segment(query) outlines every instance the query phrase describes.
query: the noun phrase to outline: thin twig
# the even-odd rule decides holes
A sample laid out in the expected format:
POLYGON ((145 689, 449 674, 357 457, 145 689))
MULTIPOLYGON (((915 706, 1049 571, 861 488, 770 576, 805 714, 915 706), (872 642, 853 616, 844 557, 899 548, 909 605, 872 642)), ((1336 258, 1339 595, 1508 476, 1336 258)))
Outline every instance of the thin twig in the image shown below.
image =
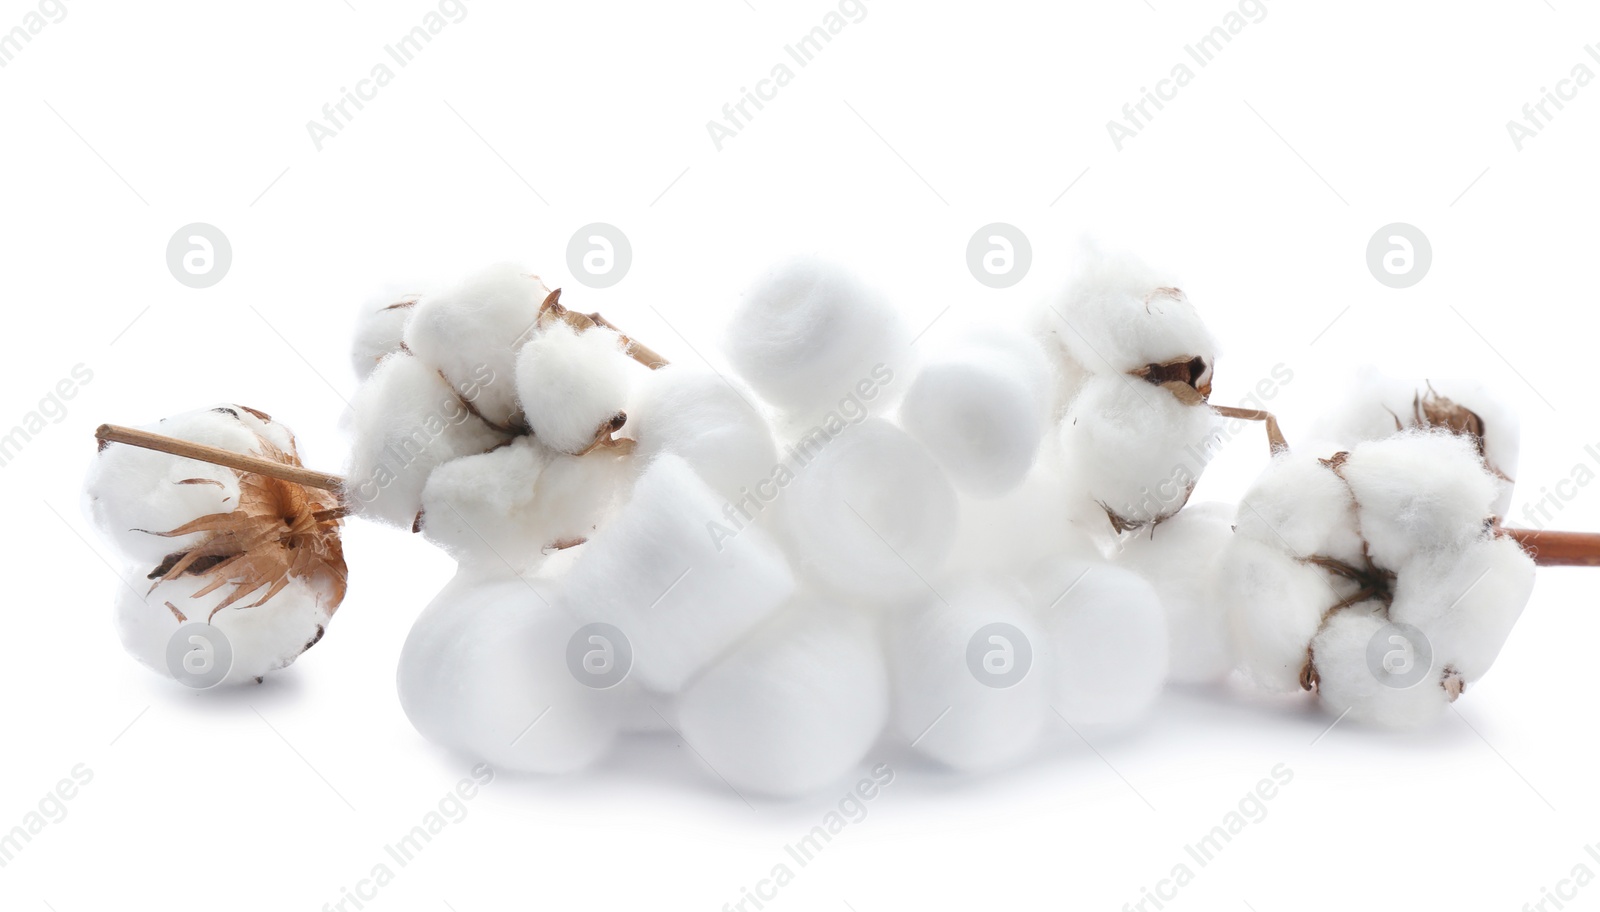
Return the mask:
POLYGON ((105 443, 119 443, 143 448, 274 478, 293 483, 335 492, 342 492, 345 483, 342 477, 262 458, 127 427, 103 424, 96 431, 96 438, 105 443))
POLYGON ((1211 407, 1219 416, 1264 422, 1271 452, 1274 456, 1289 449, 1288 445, 1276 418, 1272 413, 1263 410, 1213 405, 1211 407))

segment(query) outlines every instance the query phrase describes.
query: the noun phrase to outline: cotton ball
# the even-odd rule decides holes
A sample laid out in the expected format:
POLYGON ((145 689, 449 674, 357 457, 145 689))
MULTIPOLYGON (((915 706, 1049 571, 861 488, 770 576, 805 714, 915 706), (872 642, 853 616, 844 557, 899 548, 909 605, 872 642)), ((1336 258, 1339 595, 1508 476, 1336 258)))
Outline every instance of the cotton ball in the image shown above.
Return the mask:
POLYGON ((358 309, 351 350, 351 363, 358 379, 364 381, 383 358, 402 349, 405 328, 420 295, 417 285, 390 285, 368 298, 358 309))
POLYGON ((846 608, 802 596, 729 651, 687 687, 680 697, 678 717, 682 735, 709 767, 740 791, 789 797, 815 791, 843 778, 865 755, 885 727, 889 709, 889 684, 883 656, 871 620, 846 608))
POLYGON ((352 404, 353 434, 351 463, 347 476, 347 495, 366 516, 410 529, 422 505, 422 491, 430 471, 450 460, 487 451, 508 439, 474 417, 448 383, 419 358, 403 353, 386 358, 357 393, 352 404))
POLYGON ((810 258, 790 261, 768 272, 744 296, 729 325, 727 353, 737 372, 766 399, 801 424, 811 423, 846 400, 877 411, 894 397, 885 394, 896 375, 909 371, 910 337, 888 298, 834 264, 810 258))
POLYGON ((779 500, 779 522, 803 571, 839 590, 885 598, 925 589, 925 580, 939 570, 955 538, 958 515, 957 497, 944 473, 924 449, 901 430, 881 419, 869 418, 854 426, 846 426, 835 436, 803 440, 790 450, 805 455, 779 500))
POLYGON ((1436 661, 1432 667, 1416 665, 1422 655, 1383 616, 1381 603, 1368 602, 1351 606, 1332 615, 1312 642, 1311 648, 1318 677, 1318 693, 1323 706, 1334 715, 1348 715, 1353 721, 1393 728, 1417 727, 1440 715, 1452 698, 1443 683, 1443 671, 1436 661), (1381 636, 1380 653, 1374 657, 1371 643, 1381 636))
MULTIPOLYGON (((198 687, 201 680, 213 686, 249 683, 288 665, 320 639, 335 605, 322 590, 302 579, 291 577, 285 587, 265 603, 247 607, 248 600, 217 610, 219 604, 234 592, 227 585, 200 595, 213 581, 208 577, 185 575, 146 588, 143 571, 132 571, 120 592, 114 611, 117 631, 124 648, 141 663, 160 674, 198 687), (226 653, 231 656, 222 677, 214 682, 202 677, 175 676, 169 663, 174 637, 188 624, 208 624, 207 646, 192 641, 180 645, 181 652, 218 664, 226 653), (218 634, 225 647, 212 638, 218 634)), ((197 675, 210 669, 191 669, 197 675)))
POLYGON ((1359 566, 1365 562, 1365 547, 1357 526, 1354 500, 1346 483, 1325 463, 1312 454, 1294 450, 1277 454, 1242 499, 1235 520, 1237 536, 1288 552, 1297 557, 1323 556, 1359 566))
POLYGON ((405 329, 404 341, 411 352, 442 373, 463 398, 469 399, 486 419, 502 427, 510 427, 519 410, 515 377, 516 357, 523 343, 534 335, 539 308, 550 292, 541 280, 514 264, 500 264, 486 268, 448 289, 421 296, 405 329))
POLYGON ((1358 522, 1373 562, 1395 572, 1421 551, 1461 547, 1483 534, 1496 493, 1495 479, 1485 470, 1471 442, 1457 435, 1437 432, 1412 432, 1356 445, 1339 470, 1355 498, 1358 522))
POLYGON ((1109 534, 1096 538, 1090 533, 1105 526, 1104 513, 1090 503, 1088 507, 1099 515, 1075 516, 1072 508, 1081 502, 1069 497, 1055 465, 1041 459, 1020 485, 998 498, 959 497, 960 519, 957 538, 943 566, 949 573, 1017 573, 1048 558, 1102 559, 1103 540, 1109 541, 1109 534))
POLYGON ((1228 609, 1233 642, 1242 669, 1263 688, 1281 693, 1302 690, 1302 675, 1307 663, 1307 647, 1329 609, 1356 592, 1355 584, 1262 543, 1237 536, 1221 554, 1217 580, 1219 598, 1228 609))
POLYGON ((1072 403, 1061 429, 1062 470, 1074 492, 1103 507, 1118 525, 1138 526, 1163 519, 1183 506, 1211 456, 1217 417, 1207 406, 1183 404, 1168 390, 1126 375, 1090 376, 1072 403))
POLYGON ((608 330, 597 328, 580 333, 565 324, 554 324, 524 345, 516 361, 516 392, 529 425, 543 443, 564 453, 578 453, 587 450, 604 434, 620 429, 627 418, 623 410, 629 392, 629 359, 621 352, 619 336, 608 330))
POLYGON ((1160 692, 1168 670, 1168 638, 1162 606, 1155 589, 1136 573, 1102 562, 1055 561, 1034 573, 1032 584, 1042 638, 1052 657, 1050 697, 1053 708, 1073 726, 1124 726, 1144 717, 1160 692))
POLYGON ((637 440, 635 455, 645 461, 667 452, 683 457, 727 502, 738 502, 764 482, 771 484, 779 463, 771 426, 753 403, 753 395, 734 385, 735 381, 712 373, 673 365, 649 373, 630 411, 629 430, 637 440))
POLYGON ((761 528, 752 526, 733 532, 723 525, 722 501, 681 458, 669 455, 656 458, 636 481, 630 501, 591 537, 566 579, 559 604, 583 619, 615 625, 630 641, 635 659, 634 676, 645 688, 670 693, 678 691, 688 679, 788 598, 796 583, 782 552, 761 528))
POLYGON ((1132 255, 1103 252, 1090 248, 1083 252, 1080 272, 1051 303, 1050 310, 1041 317, 1047 334, 1055 339, 1066 361, 1091 374, 1120 374, 1152 364, 1161 364, 1177 359, 1201 359, 1205 374, 1215 365, 1216 345, 1192 303, 1169 274, 1153 269, 1132 255))
POLYGON ((1216 580, 1221 553, 1232 539, 1233 506, 1219 502, 1191 504, 1160 524, 1130 533, 1118 557, 1119 563, 1153 585, 1165 612, 1170 662, 1169 678, 1180 683, 1212 682, 1224 676, 1236 666, 1225 605, 1218 597, 1216 580))
POLYGON ((1535 563, 1514 539, 1495 538, 1473 543, 1460 552, 1429 555, 1414 559, 1397 578, 1390 619, 1422 629, 1436 656, 1468 684, 1481 678, 1493 663, 1531 595, 1535 579, 1535 563))
POLYGON ((522 580, 503 580, 448 589, 420 615, 401 652, 398 680, 402 706, 422 734, 498 768, 539 773, 563 773, 588 766, 609 750, 619 731, 626 705, 619 691, 586 684, 569 662, 570 646, 581 633, 582 621, 546 602, 522 580))
POLYGON ((1044 634, 1024 605, 1024 590, 1012 583, 973 578, 942 587, 942 596, 929 597, 895 617, 889 635, 889 653, 894 704, 892 722, 893 730, 916 750, 955 770, 995 769, 1018 761, 1035 746, 1050 710, 1050 658, 1044 634))
POLYGON ((911 383, 899 412, 900 422, 906 431, 926 446, 963 493, 981 497, 1000 496, 1020 484, 1032 466, 1049 418, 1050 369, 1037 343, 1027 338, 996 337, 992 334, 975 339, 924 364, 911 383))

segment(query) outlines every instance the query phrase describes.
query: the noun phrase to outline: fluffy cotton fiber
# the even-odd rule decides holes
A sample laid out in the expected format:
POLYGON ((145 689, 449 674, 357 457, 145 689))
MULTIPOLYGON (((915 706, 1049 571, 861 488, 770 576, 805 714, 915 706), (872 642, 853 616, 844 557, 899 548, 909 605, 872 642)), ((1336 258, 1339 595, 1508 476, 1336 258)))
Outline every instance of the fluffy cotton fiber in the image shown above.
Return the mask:
POLYGON ((357 377, 364 381, 382 359, 402 349, 405 329, 421 292, 421 286, 413 285, 389 285, 367 299, 358 309, 351 350, 352 366, 357 377))
POLYGON ((535 436, 548 446, 563 453, 578 453, 590 448, 598 438, 621 427, 626 418, 623 408, 627 402, 632 361, 622 353, 617 333, 598 327, 581 333, 560 322, 549 327, 524 345, 516 360, 516 391, 527 421, 535 436))
POLYGON ((647 461, 667 452, 679 456, 691 465, 708 485, 731 503, 744 499, 765 482, 770 484, 776 473, 778 458, 772 431, 764 415, 756 408, 754 395, 733 379, 675 364, 652 372, 640 381, 637 398, 630 407, 629 431, 637 440, 636 455, 647 461))
POLYGON ((1053 709, 1075 727, 1123 727, 1144 716, 1160 692, 1168 667, 1168 642, 1163 609, 1154 588, 1137 574, 1103 562, 1053 561, 1031 574, 1032 598, 1037 607, 1042 643, 1051 655, 1049 692, 1053 709))
POLYGON ((1160 524, 1135 531, 1125 538, 1117 558, 1119 565, 1140 575, 1154 587, 1165 614, 1170 662, 1169 679, 1192 684, 1213 681, 1225 676, 1236 664, 1228 627, 1226 607, 1218 597, 1217 582, 1220 555, 1233 536, 1233 506, 1219 502, 1193 503, 1160 524))
POLYGON ((739 791, 786 797, 816 790, 842 779, 861 760, 883 730, 889 711, 889 685, 883 655, 871 620, 851 608, 804 595, 780 611, 698 677, 679 697, 678 716, 681 734, 705 762, 739 791))
POLYGON ((911 337, 887 298, 838 266, 818 259, 797 259, 771 270, 748 291, 730 320, 726 351, 736 370, 758 393, 800 425, 812 423, 847 399, 857 398, 876 411, 892 403, 893 378, 909 372, 911 337), (871 388, 870 398, 858 390, 871 388))
POLYGON ((660 456, 638 478, 630 501, 594 535, 565 579, 559 605, 579 617, 616 626, 634 643, 635 679, 652 690, 673 694, 721 652, 790 597, 796 584, 784 555, 763 529, 753 525, 730 533, 722 501, 680 457, 660 456))

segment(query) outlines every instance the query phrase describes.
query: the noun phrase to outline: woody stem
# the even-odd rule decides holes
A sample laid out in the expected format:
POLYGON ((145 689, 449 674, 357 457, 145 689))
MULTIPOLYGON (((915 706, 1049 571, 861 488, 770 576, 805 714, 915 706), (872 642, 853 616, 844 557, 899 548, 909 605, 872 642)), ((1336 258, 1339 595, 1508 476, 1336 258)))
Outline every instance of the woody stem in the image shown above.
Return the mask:
POLYGON ((127 427, 104 424, 98 427, 95 435, 103 447, 108 444, 117 443, 139 447, 273 478, 305 486, 341 493, 345 485, 342 477, 262 458, 127 427))
POLYGON ((1600 533, 1522 529, 1502 527, 1499 532, 1517 541, 1539 566, 1600 566, 1600 533))

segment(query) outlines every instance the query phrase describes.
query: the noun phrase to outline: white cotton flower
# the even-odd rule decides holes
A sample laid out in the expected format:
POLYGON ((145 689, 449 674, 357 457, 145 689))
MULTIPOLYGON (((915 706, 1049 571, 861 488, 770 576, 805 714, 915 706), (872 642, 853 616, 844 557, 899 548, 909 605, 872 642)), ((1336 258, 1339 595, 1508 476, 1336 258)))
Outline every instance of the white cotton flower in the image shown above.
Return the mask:
POLYGON ((1236 533, 1241 537, 1298 556, 1322 555, 1354 564, 1363 560, 1363 543, 1356 520, 1354 500, 1348 485, 1317 456, 1299 449, 1277 453, 1242 499, 1235 520, 1236 533))
POLYGON ((442 373, 449 383, 489 421, 508 429, 519 412, 515 376, 516 358, 523 344, 537 333, 536 322, 540 306, 550 292, 541 280, 514 264, 499 264, 480 271, 452 287, 422 295, 405 327, 404 341, 411 353, 442 373))
POLYGON ((597 327, 580 333, 566 324, 556 323, 544 330, 524 345, 516 359, 516 393, 527 422, 534 435, 546 445, 561 452, 575 454, 591 448, 599 438, 621 429, 627 417, 624 410, 629 392, 632 369, 638 365, 622 353, 620 337, 612 331, 597 327))
POLYGON ((351 350, 351 363, 357 378, 364 381, 385 357, 403 349, 405 327, 413 312, 423 286, 416 284, 389 284, 368 298, 358 308, 351 350))
POLYGON ((1183 507, 1211 456, 1218 421, 1214 413, 1203 405, 1186 404, 1164 389, 1127 375, 1098 375, 1089 377, 1069 406, 1060 428, 1062 469, 1071 492, 1101 506, 1116 524, 1134 526, 1159 521, 1183 507))
POLYGON ((1154 586, 1166 616, 1171 680, 1186 683, 1210 682, 1223 677, 1236 666, 1225 603, 1218 597, 1219 558, 1233 537, 1234 506, 1219 502, 1190 504, 1160 524, 1131 532, 1124 539, 1116 561, 1125 568, 1134 571, 1154 586))
POLYGON ((727 355, 740 375, 765 399, 801 426, 816 422, 843 402, 878 413, 891 404, 898 390, 897 378, 910 375, 910 334, 887 298, 838 266, 818 259, 803 258, 788 262, 769 271, 745 295, 732 316, 727 335, 727 355))
POLYGON ((1052 709, 1073 726, 1117 727, 1129 725, 1146 715, 1160 692, 1168 671, 1168 639, 1163 609, 1155 589, 1139 575, 1102 561, 1051 561, 1030 573, 1030 586, 1043 642, 1051 657, 1049 693, 1052 709))
POLYGON ((563 580, 558 605, 584 620, 615 625, 635 644, 635 677, 642 685, 658 692, 675 693, 697 672, 788 599, 796 584, 785 555, 762 528, 753 525, 734 532, 727 527, 722 501, 681 458, 668 455, 656 458, 636 480, 631 498, 590 539, 563 580))
POLYGON ((677 717, 682 736, 707 765, 741 792, 788 796, 814 791, 843 779, 862 759, 884 729, 889 709, 889 685, 884 659, 872 621, 851 608, 804 595, 780 610, 703 672, 679 695, 677 717))
POLYGON ((611 749, 626 710, 626 689, 592 687, 573 669, 568 651, 584 622, 554 606, 528 580, 480 577, 468 574, 452 581, 418 618, 401 652, 397 684, 403 709, 418 731, 438 744, 504 770, 559 774, 588 766, 611 749))
POLYGON ((710 486, 730 502, 740 501, 756 491, 772 489, 779 462, 772 428, 757 406, 754 395, 735 379, 673 364, 642 377, 636 398, 630 406, 628 432, 637 440, 636 457, 647 461, 665 453, 677 455, 690 464, 710 486))
POLYGON ((422 507, 422 491, 431 471, 452 459, 488 451, 509 439, 477 418, 454 388, 433 368, 412 354, 400 353, 385 359, 357 393, 352 403, 353 437, 350 466, 347 475, 347 495, 363 515, 409 529, 422 507))
POLYGON ((1393 728, 1407 728, 1421 726, 1441 714, 1452 698, 1444 680, 1444 669, 1436 662, 1429 669, 1414 668, 1415 656, 1401 634, 1393 631, 1381 603, 1367 602, 1353 605, 1332 615, 1311 643, 1318 674, 1318 691, 1325 710, 1336 715, 1347 714, 1351 721, 1393 728), (1374 662, 1370 647, 1374 638, 1386 639, 1385 633, 1396 638, 1374 662), (1419 674, 1419 680, 1411 681, 1412 673, 1419 674))
POLYGON ((924 448, 901 430, 883 419, 869 418, 856 425, 845 425, 836 436, 819 434, 791 445, 793 477, 778 499, 778 523, 802 573, 840 591, 884 599, 925 590, 925 580, 937 574, 954 541, 959 517, 957 497, 945 474, 924 448))
POLYGON ((1218 574, 1218 595, 1230 609, 1230 627, 1242 670, 1261 687, 1278 692, 1294 692, 1302 689, 1302 674, 1307 662, 1309 645, 1330 608, 1358 591, 1356 584, 1329 573, 1277 547, 1237 536, 1221 557, 1218 574))
POLYGON ((891 617, 889 646, 893 699, 892 726, 896 734, 916 751, 956 770, 985 770, 1011 765, 1024 758, 1037 742, 1050 711, 1051 659, 1045 635, 1026 606, 1026 591, 1014 581, 972 577, 940 585, 938 594, 930 594, 891 617))
POLYGON ((960 343, 926 361, 911 382, 898 415, 904 429, 927 447, 963 493, 981 497, 997 497, 1020 485, 1033 465, 1050 417, 1051 370, 1038 343, 1023 335, 993 331, 964 333, 960 343))
POLYGON ((1417 554, 1433 550, 1457 549, 1482 536, 1497 492, 1495 479, 1484 467, 1469 439, 1451 433, 1414 431, 1356 445, 1338 473, 1346 481, 1355 500, 1358 525, 1374 561, 1388 569, 1398 570, 1417 554))

